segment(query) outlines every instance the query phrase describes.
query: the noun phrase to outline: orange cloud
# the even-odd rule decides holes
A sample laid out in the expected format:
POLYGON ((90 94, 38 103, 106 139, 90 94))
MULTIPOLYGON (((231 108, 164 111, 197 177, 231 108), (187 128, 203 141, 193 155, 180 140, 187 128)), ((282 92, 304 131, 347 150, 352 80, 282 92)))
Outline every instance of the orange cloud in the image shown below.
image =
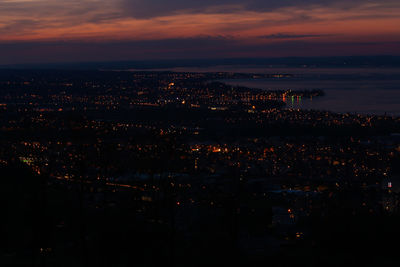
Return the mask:
MULTIPOLYGON (((16 12, 8 14, 1 14, 0 25, 0 41, 70 40, 74 39, 85 40, 145 40, 171 38, 184 38, 200 36, 228 36, 235 39, 254 39, 258 36, 280 33, 295 33, 301 35, 319 35, 323 39, 339 38, 346 41, 358 40, 372 38, 383 38, 387 40, 399 39, 400 33, 400 19, 399 14, 400 8, 380 9, 379 14, 370 6, 366 5, 347 10, 343 10, 339 8, 322 8, 318 6, 307 10, 293 7, 279 9, 267 12, 243 11, 236 11, 232 13, 209 13, 179 14, 146 19, 138 19, 120 15, 114 6, 110 6, 110 10, 106 13, 101 9, 89 10, 85 13, 72 3, 70 12, 62 11, 51 13, 51 10, 58 8, 56 4, 39 16, 35 14, 29 15, 24 12, 16 12), (79 16, 73 12, 81 13, 79 16)), ((267 42, 272 42, 264 39, 258 41, 267 42)))
MULTIPOLYGON (((271 55, 271 49, 278 49, 283 46, 278 44, 290 41, 303 41, 318 47, 318 44, 325 44, 319 53, 324 54, 345 50, 342 45, 348 44, 353 46, 351 51, 361 53, 372 51, 379 53, 389 47, 395 52, 394 43, 400 42, 400 3, 391 1, 389 5, 358 1, 356 5, 345 6, 335 5, 322 6, 317 4, 306 6, 299 5, 257 10, 255 8, 239 9, 240 5, 227 7, 211 8, 185 11, 163 12, 157 15, 137 17, 128 14, 119 3, 124 0, 71 0, 67 1, 57 0, 2 0, 0 4, 0 44, 57 42, 77 42, 87 44, 104 44, 112 42, 138 42, 156 40, 192 40, 182 44, 180 49, 191 52, 201 48, 193 46, 195 40, 216 39, 225 40, 209 48, 228 56, 247 56, 257 50, 260 55, 271 55), (354 45, 359 43, 369 43, 354 50, 354 45), (386 43, 379 47, 375 43, 386 43), (338 50, 333 52, 335 43, 338 50), (247 47, 250 51, 242 51, 247 47), (267 46, 269 51, 264 51, 267 46)), ((298 51, 288 48, 279 55, 295 55, 298 51)), ((142 52, 153 54, 150 48, 142 46, 142 52)), ((310 54, 315 52, 315 48, 309 48, 310 54)), ((108 51, 101 45, 101 51, 108 51)), ((154 48, 161 51, 162 46, 154 48)), ((174 46, 171 46, 168 51, 172 51, 174 46)), ((122 54, 118 58, 126 58, 122 54)))

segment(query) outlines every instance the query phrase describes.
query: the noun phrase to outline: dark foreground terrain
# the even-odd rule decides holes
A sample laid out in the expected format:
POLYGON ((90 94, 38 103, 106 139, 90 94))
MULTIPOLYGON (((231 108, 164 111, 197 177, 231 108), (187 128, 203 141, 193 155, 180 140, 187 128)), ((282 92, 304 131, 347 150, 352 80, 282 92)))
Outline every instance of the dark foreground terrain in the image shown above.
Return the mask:
MULTIPOLYGON (((332 113, 324 111, 286 109, 284 98, 323 97, 323 91, 266 91, 228 86, 213 80, 242 78, 249 74, 142 72, 114 72, 20 71, 0 71, 0 203, 3 214, 0 224, 0 266, 272 266, 398 266, 397 245, 400 235, 399 193, 400 187, 400 117, 332 113)), ((277 79, 275 73, 262 78, 277 79)))

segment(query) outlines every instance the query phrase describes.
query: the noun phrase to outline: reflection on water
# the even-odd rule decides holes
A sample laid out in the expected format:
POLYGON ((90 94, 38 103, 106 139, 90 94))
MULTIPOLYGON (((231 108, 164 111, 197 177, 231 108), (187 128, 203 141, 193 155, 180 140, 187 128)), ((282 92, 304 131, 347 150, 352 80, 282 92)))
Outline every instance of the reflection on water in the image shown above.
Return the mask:
MULTIPOLYGON (((304 108, 304 104, 303 99, 301 96, 290 96, 288 97, 284 95, 281 95, 283 96, 279 99, 274 99, 276 100, 280 100, 286 103, 287 108, 292 109, 302 109, 304 108)), ((305 101, 312 101, 312 99, 305 98, 305 101)))
POLYGON ((400 73, 395 70, 391 69, 385 72, 381 69, 379 73, 375 73, 370 70, 358 73, 354 71, 342 70, 342 74, 337 70, 328 74, 324 73, 300 75, 294 78, 275 79, 227 80, 222 82, 237 86, 245 86, 251 88, 259 88, 267 90, 304 90, 321 89, 325 91, 325 96, 312 99, 305 98, 301 99, 281 99, 286 103, 288 108, 326 110, 343 113, 379 114, 400 115, 400 73))
POLYGON ((397 81, 390 81, 390 86, 383 86, 372 81, 365 81, 364 86, 355 86, 350 83, 342 89, 338 89, 331 85, 325 87, 322 81, 319 87, 308 86, 304 82, 300 83, 300 88, 294 81, 292 86, 287 84, 283 87, 276 83, 272 86, 267 80, 263 86, 258 80, 258 86, 253 86, 252 81, 238 83, 234 81, 227 81, 227 83, 234 85, 246 86, 252 88, 258 88, 272 90, 289 90, 320 89, 324 90, 325 96, 308 99, 309 98, 283 97, 281 100, 285 102, 288 108, 301 109, 305 109, 326 110, 343 113, 379 114, 400 115, 400 83, 397 81))
POLYGON ((303 99, 290 98, 286 97, 282 100, 287 103, 287 108, 326 110, 343 113, 381 114, 400 115, 400 68, 270 68, 267 66, 240 66, 227 65, 223 66, 178 68, 166 69, 158 69, 165 71, 165 70, 182 72, 225 72, 248 73, 266 73, 275 74, 279 73, 294 74, 294 78, 237 80, 228 80, 222 81, 228 84, 268 90, 304 90, 321 89, 325 91, 325 96, 312 99, 303 98, 303 99))

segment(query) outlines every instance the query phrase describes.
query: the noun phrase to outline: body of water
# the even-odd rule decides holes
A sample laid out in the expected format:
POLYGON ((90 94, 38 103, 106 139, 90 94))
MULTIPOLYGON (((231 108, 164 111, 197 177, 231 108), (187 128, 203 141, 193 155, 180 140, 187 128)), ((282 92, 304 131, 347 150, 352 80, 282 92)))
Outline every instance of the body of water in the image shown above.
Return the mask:
POLYGON ((325 91, 325 96, 312 99, 304 99, 290 98, 286 99, 287 107, 293 108, 325 110, 343 113, 379 114, 400 115, 400 68, 274 68, 255 66, 214 66, 216 67, 198 68, 183 68, 161 69, 180 72, 225 72, 248 73, 294 74, 294 77, 286 78, 262 79, 230 80, 221 81, 234 86, 243 86, 268 90, 304 90, 321 89, 325 91))
POLYGON ((372 114, 379 114, 400 115, 400 80, 379 80, 375 79, 355 80, 340 80, 340 78, 321 80, 316 80, 312 78, 308 78, 304 80, 293 79, 275 80, 264 79, 262 80, 227 80, 222 82, 236 86, 243 86, 268 90, 304 90, 321 89, 325 91, 325 96, 319 97, 313 99, 301 98, 303 99, 291 98, 285 99, 288 107, 293 108, 309 109, 326 110, 343 113, 349 112, 353 113, 372 114))

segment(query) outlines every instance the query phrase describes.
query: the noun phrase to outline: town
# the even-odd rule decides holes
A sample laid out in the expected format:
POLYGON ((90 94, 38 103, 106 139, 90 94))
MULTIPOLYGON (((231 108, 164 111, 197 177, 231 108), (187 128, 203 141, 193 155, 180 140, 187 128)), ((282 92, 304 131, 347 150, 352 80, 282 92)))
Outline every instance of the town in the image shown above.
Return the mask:
POLYGON ((65 266, 98 266, 103 262, 144 263, 164 262, 173 266, 185 266, 186 259, 197 258, 195 267, 207 265, 207 258, 214 258, 216 263, 251 263, 255 265, 270 262, 291 266, 296 263, 305 265, 311 256, 304 248, 318 249, 321 255, 328 255, 330 246, 343 246, 338 261, 348 258, 348 244, 342 244, 341 235, 361 233, 353 245, 361 246, 369 252, 371 243, 380 244, 382 251, 373 251, 383 257, 393 249, 388 245, 378 243, 381 237, 360 229, 371 227, 391 228, 385 221, 399 215, 400 179, 400 117, 384 115, 343 114, 320 110, 291 109, 289 105, 292 101, 324 97, 324 90, 265 90, 227 85, 222 80, 247 78, 284 79, 292 74, 190 73, 166 72, 9 70, 0 72, 0 167, 2 171, 2 195, 9 205, 27 210, 21 223, 33 220, 33 232, 41 233, 39 239, 32 233, 18 233, 20 225, 2 235, 7 236, 9 255, 17 255, 21 265, 31 261, 45 262, 50 266, 65 258, 65 266), (21 208, 19 194, 29 190, 31 207, 21 208), (26 236, 25 243, 13 243, 14 235, 26 236), (94 257, 100 250, 102 257, 94 257))

